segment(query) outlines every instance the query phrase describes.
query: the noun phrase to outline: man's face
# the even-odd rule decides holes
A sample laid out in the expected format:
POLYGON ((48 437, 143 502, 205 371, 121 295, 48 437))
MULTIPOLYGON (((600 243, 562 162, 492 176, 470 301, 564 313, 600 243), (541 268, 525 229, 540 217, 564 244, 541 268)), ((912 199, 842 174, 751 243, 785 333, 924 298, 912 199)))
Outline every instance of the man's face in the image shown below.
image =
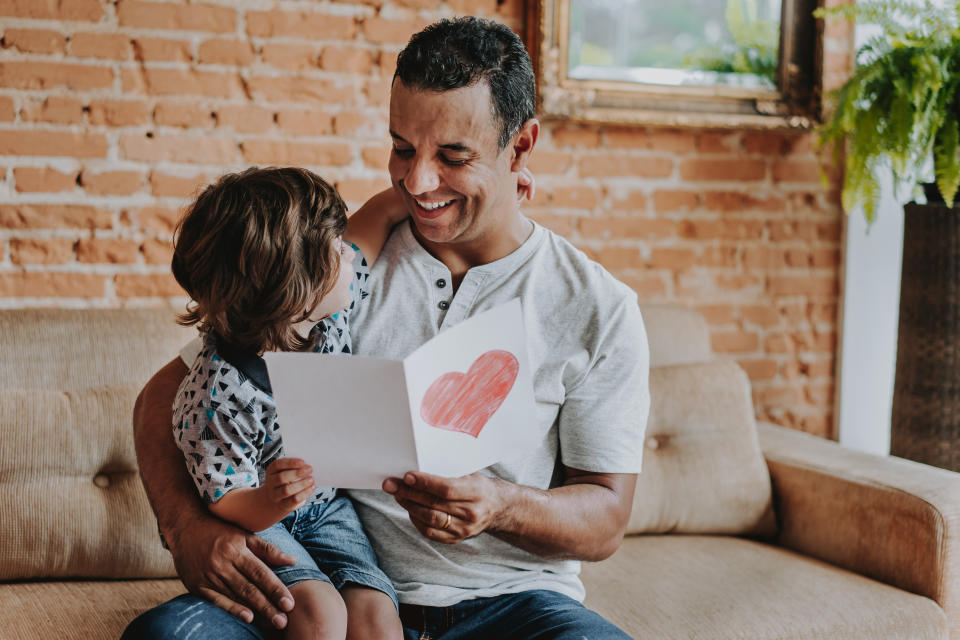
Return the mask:
POLYGON ((511 172, 512 149, 510 145, 501 151, 498 147, 499 129, 494 119, 489 85, 485 80, 472 86, 441 92, 408 88, 398 78, 392 88, 390 108, 390 127, 393 144, 389 164, 393 186, 403 199, 421 238, 431 243, 445 244, 482 241, 506 226, 505 222, 517 212, 516 175, 511 172))

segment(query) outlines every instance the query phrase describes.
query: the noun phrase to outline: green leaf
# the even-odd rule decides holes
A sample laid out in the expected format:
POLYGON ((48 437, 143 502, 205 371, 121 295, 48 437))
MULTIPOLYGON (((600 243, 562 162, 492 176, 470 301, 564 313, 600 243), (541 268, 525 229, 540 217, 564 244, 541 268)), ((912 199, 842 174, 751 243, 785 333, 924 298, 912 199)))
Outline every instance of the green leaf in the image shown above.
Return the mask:
POLYGON ((948 206, 952 207, 960 182, 960 156, 958 156, 958 147, 960 147, 960 128, 956 119, 949 119, 941 129, 934 145, 934 157, 936 181, 941 194, 948 206))

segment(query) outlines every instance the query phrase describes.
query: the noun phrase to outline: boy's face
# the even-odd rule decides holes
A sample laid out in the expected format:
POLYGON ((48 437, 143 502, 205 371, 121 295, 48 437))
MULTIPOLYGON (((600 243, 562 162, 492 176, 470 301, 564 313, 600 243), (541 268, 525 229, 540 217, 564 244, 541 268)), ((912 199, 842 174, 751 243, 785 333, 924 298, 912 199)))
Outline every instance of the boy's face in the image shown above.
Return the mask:
POLYGON ((339 253, 339 272, 338 277, 332 288, 321 300, 309 315, 309 320, 305 321, 314 324, 322 319, 347 308, 351 302, 354 276, 353 262, 356 252, 350 244, 338 238, 334 249, 339 253))

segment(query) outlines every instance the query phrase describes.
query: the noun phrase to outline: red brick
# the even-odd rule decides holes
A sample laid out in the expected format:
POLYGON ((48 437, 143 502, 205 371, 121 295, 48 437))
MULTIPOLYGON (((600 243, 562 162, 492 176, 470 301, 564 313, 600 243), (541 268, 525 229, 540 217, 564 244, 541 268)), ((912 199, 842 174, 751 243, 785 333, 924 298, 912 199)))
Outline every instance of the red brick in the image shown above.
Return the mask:
POLYGON ((775 182, 804 183, 809 183, 820 184, 821 176, 821 172, 820 165, 814 160, 805 160, 788 159, 778 161, 773 164, 773 178, 775 182))
POLYGON ((810 295, 833 296, 838 295, 838 278, 830 276, 771 276, 768 283, 768 291, 773 295, 810 295))
POLYGON ((91 125, 126 126, 144 124, 148 122, 150 117, 147 104, 143 101, 113 100, 92 100, 89 106, 89 120, 91 125))
POLYGON ((663 238, 674 237, 676 230, 676 221, 662 218, 632 217, 616 217, 604 215, 599 217, 584 218, 579 221, 579 229, 582 236, 589 238, 593 237, 618 239, 629 238, 663 238))
POLYGON ((47 167, 40 168, 30 167, 19 167, 13 169, 15 187, 18 192, 52 192, 71 191, 76 188, 78 171, 63 172, 47 167))
POLYGON ((148 239, 140 246, 140 251, 144 257, 144 261, 148 264, 171 264, 173 253, 173 247, 171 242, 167 241, 148 239))
POLYGON ((235 131, 245 133, 263 133, 269 130, 274 123, 274 112, 264 107, 246 106, 226 106, 217 108, 215 114, 216 126, 231 128, 235 131))
POLYGON ((552 190, 551 197, 551 201, 555 207, 566 208, 593 209, 599 205, 601 195, 598 189, 592 187, 580 186, 574 186, 572 187, 558 187, 552 190))
POLYGON ((153 163, 167 161, 172 162, 229 165, 237 160, 237 145, 231 140, 211 136, 197 135, 156 135, 152 138, 139 134, 125 134, 120 137, 120 149, 123 157, 130 160, 153 163))
POLYGON ((791 407, 803 403, 803 398, 801 390, 797 388, 785 387, 775 387, 771 388, 755 389, 753 394, 757 402, 766 406, 783 407, 791 407))
POLYGON ((31 90, 44 90, 61 87, 73 90, 87 90, 111 87, 115 76, 111 68, 86 65, 48 62, 18 61, 0 62, 0 86, 16 89, 31 90))
POLYGON ((28 122, 47 122, 61 124, 79 124, 83 122, 83 102, 77 98, 50 96, 42 102, 28 102, 21 108, 21 120, 28 122))
POLYGON ((414 9, 434 9, 441 5, 444 0, 392 0, 394 5, 414 9))
POLYGON ((338 85, 331 81, 312 77, 279 77, 255 76, 247 80, 247 85, 252 95, 257 99, 272 103, 301 102, 327 104, 342 107, 356 101, 357 94, 356 89, 348 84, 338 85))
POLYGON ((0 204, 0 228, 7 229, 109 229, 113 223, 113 213, 87 205, 45 204, 22 204, 0 204))
POLYGON ((336 134, 353 138, 361 137, 374 138, 381 140, 387 139, 389 132, 388 124, 380 114, 371 115, 371 114, 346 111, 334 117, 333 127, 336 134))
POLYGON ((150 174, 151 194, 157 197, 193 197, 199 193, 199 189, 209 182, 207 175, 180 176, 154 171, 150 174))
POLYGON ((575 216, 561 215, 530 210, 524 213, 539 224, 554 232, 566 237, 570 237, 573 233, 575 228, 576 220, 575 216))
POLYGON ((210 39, 201 43, 198 52, 198 59, 199 63, 238 66, 245 66, 251 64, 255 58, 252 45, 248 40, 234 39, 210 39))
POLYGON ((607 247, 600 249, 597 253, 597 260, 609 270, 614 271, 622 269, 641 269, 646 267, 646 263, 639 249, 634 247, 607 247))
POLYGON ((769 327, 774 326, 780 323, 780 315, 776 308, 766 305, 746 305, 741 308, 741 313, 743 317, 747 322, 765 327, 769 327))
POLYGON ((109 171, 94 173, 85 170, 80 177, 82 188, 92 195, 129 195, 140 191, 143 185, 144 175, 138 171, 109 171))
POLYGON ((715 325, 728 324, 733 322, 736 317, 736 308, 728 304, 726 305, 701 305, 697 306, 697 310, 701 313, 709 324, 715 325))
POLYGON ((769 246, 758 245, 744 248, 742 256, 742 263, 745 269, 775 269, 787 266, 784 252, 777 248, 769 246))
POLYGON ((745 198, 744 194, 737 192, 720 192, 710 191, 701 194, 703 206, 704 209, 711 211, 743 211, 745 198))
POLYGON ((760 211, 777 214, 782 213, 788 208, 786 202, 783 198, 773 195, 768 195, 758 196, 751 193, 743 194, 742 207, 744 211, 760 211))
POLYGON ((79 21, 98 22, 104 15, 101 0, 0 0, 0 15, 23 18, 71 21, 79 21))
POLYGON ((683 248, 655 248, 651 251, 651 255, 648 263, 651 268, 658 269, 667 269, 673 271, 680 271, 688 269, 694 266, 697 262, 697 255, 695 250, 683 248))
POLYGON ((0 155, 49 156, 84 157, 93 157, 106 158, 108 146, 106 137, 102 134, 88 133, 78 133, 63 131, 29 130, 24 131, 14 130, 0 131, 0 155))
POLYGON ((13 273, 0 273, 0 297, 51 298, 83 298, 100 297, 105 295, 106 277, 101 275, 74 273, 30 272, 15 272, 13 273))
POLYGON ((808 310, 809 318, 814 322, 832 323, 837 321, 838 305, 831 303, 810 303, 808 310))
POLYGON ((10 243, 10 258, 12 263, 16 265, 39 264, 64 264, 72 261, 74 257, 73 249, 74 241, 66 238, 46 238, 42 239, 28 238, 11 238, 10 243))
POLYGON ((139 228, 143 230, 152 231, 160 233, 169 233, 173 231, 175 226, 181 217, 180 210, 158 207, 144 207, 139 209, 128 211, 126 213, 139 228))
POLYGON ((234 73, 209 71, 202 71, 179 68, 148 68, 136 76, 124 76, 124 91, 144 91, 149 94, 158 95, 199 95, 218 98, 245 98, 246 94, 238 75, 234 73))
POLYGON ((654 296, 662 296, 666 294, 667 289, 663 276, 652 274, 653 275, 621 275, 617 278, 636 292, 641 299, 648 299, 654 296))
POLYGON ((660 190, 653 193, 653 207, 656 212, 663 213, 681 211, 691 211, 697 208, 698 204, 698 193, 690 191, 660 190))
POLYGON ((835 388, 833 384, 821 384, 819 385, 809 385, 805 387, 805 396, 808 403, 822 406, 831 404, 834 398, 835 388))
POLYGON ((398 56, 399 52, 395 51, 381 51, 378 58, 377 65, 379 68, 379 73, 386 77, 393 77, 396 69, 398 56))
POLYGON ((367 41, 375 43, 384 43, 400 45, 406 44, 412 35, 418 32, 423 26, 422 21, 416 20, 394 19, 377 16, 365 19, 362 24, 363 31, 367 41))
POLYGON ((645 192, 637 189, 632 189, 625 192, 613 191, 611 195, 610 208, 615 211, 629 211, 635 213, 642 213, 646 211, 648 207, 648 198, 645 192))
POLYGON ((77 243, 76 251, 78 262, 90 264, 129 264, 136 263, 139 256, 139 244, 128 239, 106 238, 84 238, 77 243))
POLYGON ((349 202, 364 202, 372 196, 391 186, 388 178, 381 179, 346 179, 337 181, 335 187, 344 199, 349 202))
POLYGON ((362 149, 361 153, 365 166, 369 168, 385 171, 387 170, 390 151, 388 147, 367 147, 362 149))
POLYGON ((769 224, 770 240, 774 242, 791 241, 808 241, 815 240, 817 236, 817 231, 816 224, 811 221, 774 221, 769 224))
POLYGON ((241 146, 244 159, 249 162, 257 164, 298 165, 341 166, 349 164, 352 157, 352 145, 343 143, 306 143, 259 139, 244 141, 241 146))
POLYGON ((765 359, 742 359, 737 362, 744 369, 751 381, 763 381, 775 379, 778 369, 778 365, 775 360, 765 359))
POLYGON ((698 261, 699 265, 707 267, 738 267, 739 246, 736 244, 725 244, 723 245, 711 245, 704 248, 703 253, 698 261))
POLYGON ((179 31, 204 31, 222 33, 229 33, 235 31, 237 19, 236 11, 227 7, 192 3, 188 5, 176 3, 156 2, 147 2, 136 0, 120 0, 117 4, 117 13, 119 25, 125 27, 174 30, 179 31))
POLYGON ((158 102, 154 108, 153 121, 160 126, 169 126, 185 128, 209 128, 216 122, 209 106, 198 103, 171 101, 169 102, 158 102))
POLYGON ((764 179, 766 172, 766 162, 759 160, 754 160, 737 157, 714 159, 696 158, 683 161, 680 165, 680 175, 683 180, 690 181, 758 181, 764 179))
POLYGON ((283 132, 304 135, 325 135, 333 132, 333 117, 328 113, 317 110, 300 109, 298 110, 286 109, 277 110, 276 121, 278 126, 283 132))
POLYGON ((319 66, 319 48, 311 44, 269 43, 262 46, 261 57, 264 63, 278 68, 292 70, 314 69, 319 66))
POLYGON ((119 274, 114 277, 114 284, 117 296, 122 298, 139 297, 179 297, 187 295, 173 277, 172 273, 163 273, 161 274, 119 274))
POLYGON ((385 107, 389 105, 391 86, 391 78, 377 78, 368 80, 364 89, 364 93, 367 103, 372 106, 385 107))
POLYGON ((11 28, 3 31, 2 41, 2 48, 12 48, 25 53, 41 53, 46 54, 65 53, 66 37, 61 33, 57 31, 41 29, 19 29, 11 28))
POLYGON ((72 56, 82 58, 95 58, 115 60, 126 60, 131 57, 132 49, 130 38, 125 35, 113 33, 91 32, 74 33, 70 39, 70 52, 72 56))
POLYGON ((573 157, 570 153, 545 151, 537 150, 531 155, 529 163, 529 167, 534 174, 538 176, 543 175, 557 175, 565 173, 573 164, 573 157))
POLYGON ((353 40, 356 34, 356 21, 353 17, 332 15, 316 12, 300 12, 272 10, 270 11, 247 11, 246 16, 247 34, 254 37, 265 38, 274 38, 293 37, 313 41, 327 39, 353 40))
POLYGON ((580 175, 586 177, 661 177, 668 177, 673 171, 673 160, 667 157, 631 156, 620 156, 603 155, 599 156, 580 156, 579 167, 580 175))
POLYGON ((739 134, 734 134, 723 132, 706 131, 699 134, 697 146, 698 150, 704 153, 726 153, 739 150, 741 140, 739 134))
POLYGON ((193 61, 192 46, 191 42, 187 40, 147 37, 139 37, 132 42, 137 59, 145 62, 170 61, 189 62, 193 61))
POLYGON ((784 134, 777 132, 747 132, 743 138, 743 144, 744 150, 748 153, 753 153, 763 155, 781 155, 785 153, 787 146, 784 134))
POLYGON ((373 66, 373 53, 369 50, 357 47, 341 46, 328 46, 323 49, 320 55, 319 64, 320 68, 330 71, 343 72, 364 75, 369 74, 373 66))
POLYGON ((842 224, 838 221, 831 222, 819 223, 816 226, 816 233, 819 240, 838 242, 840 241, 842 233, 842 224))
POLYGON ((691 153, 697 149, 697 137, 696 133, 692 131, 670 130, 653 129, 648 132, 648 144, 651 149, 658 151, 679 154, 691 153))
POLYGON ((16 113, 14 102, 12 98, 8 96, 0 96, 0 121, 12 121, 15 119, 16 113))
POLYGON ((597 128, 571 125, 559 125, 551 130, 551 137, 555 145, 566 147, 595 148, 599 146, 600 142, 600 132, 597 128))

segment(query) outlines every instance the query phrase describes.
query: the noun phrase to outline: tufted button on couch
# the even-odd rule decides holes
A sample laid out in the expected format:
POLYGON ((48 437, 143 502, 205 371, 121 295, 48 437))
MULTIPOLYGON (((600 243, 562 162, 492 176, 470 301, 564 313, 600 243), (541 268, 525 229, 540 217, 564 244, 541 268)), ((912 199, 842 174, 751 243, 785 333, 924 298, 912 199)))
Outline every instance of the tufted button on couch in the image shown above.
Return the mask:
MULTIPOLYGON (((677 307, 644 307, 650 343, 652 407, 645 446, 644 472, 639 479, 628 533, 620 550, 605 562, 584 564, 587 603, 638 638, 846 639, 851 638, 960 638, 960 547, 955 539, 960 525, 960 475, 901 460, 859 454, 805 434, 754 422, 749 381, 737 364, 717 359, 710 352, 707 328, 700 314, 677 307)), ((130 618, 184 590, 158 540, 156 525, 139 481, 132 440, 131 413, 137 393, 149 375, 172 358, 193 333, 174 324, 171 310, 0 310, 0 638, 117 638, 130 618)))

